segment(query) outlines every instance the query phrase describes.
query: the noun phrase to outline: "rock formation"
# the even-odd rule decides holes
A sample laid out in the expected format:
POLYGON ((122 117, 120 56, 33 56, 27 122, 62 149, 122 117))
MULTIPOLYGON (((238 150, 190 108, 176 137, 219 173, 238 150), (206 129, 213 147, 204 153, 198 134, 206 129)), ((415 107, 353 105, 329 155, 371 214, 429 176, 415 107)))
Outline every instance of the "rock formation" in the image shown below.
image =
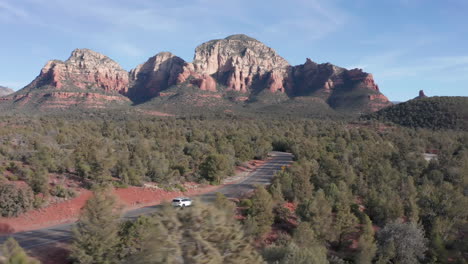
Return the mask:
POLYGON ((3 96, 10 95, 8 94, 14 93, 14 90, 11 89, 3 86, 0 86, 0 97, 3 96))
POLYGON ((136 68, 130 71, 131 88, 129 91, 129 96, 138 101, 143 101, 146 99, 158 96, 160 92, 169 87, 176 84, 185 64, 185 61, 169 52, 161 52, 149 59, 143 64, 138 65, 136 68))
POLYGON ((101 54, 88 49, 75 49, 66 61, 53 60, 46 63, 38 75, 29 85, 12 95, 5 97, 3 101, 8 101, 13 102, 17 106, 37 105, 41 108, 63 108, 73 106, 82 106, 88 108, 103 108, 109 102, 123 102, 127 103, 130 101, 123 95, 127 93, 129 85, 129 76, 128 72, 121 68, 116 62, 101 54))
POLYGON ((267 83, 267 88, 273 91, 280 90, 284 91, 283 80, 290 65, 287 61, 277 54, 273 49, 254 39, 245 35, 239 34, 230 36, 224 39, 213 40, 199 45, 196 49, 193 63, 195 72, 213 76, 216 81, 232 90, 243 92, 248 92, 253 89, 257 89, 256 85, 261 85, 267 83))
POLYGON ((421 91, 420 89, 419 94, 415 99, 424 98, 426 98, 427 97, 422 89, 421 91))
POLYGON ((101 90, 105 92, 117 92, 123 94, 127 93, 129 83, 128 72, 121 68, 116 62, 101 54, 88 49, 75 49, 72 53, 68 60, 64 62, 57 60, 50 61, 44 66, 39 75, 28 87, 52 86, 57 89, 79 89, 83 90, 90 89, 94 89, 101 90))
POLYGON ((356 105, 365 111, 376 110, 391 104, 385 96, 381 94, 371 74, 359 69, 348 70, 329 63, 318 64, 309 59, 302 65, 292 66, 271 48, 253 38, 241 34, 206 42, 196 47, 193 63, 187 62, 169 52, 160 52, 129 72, 125 71, 115 62, 102 54, 86 49, 78 49, 73 51, 69 59, 63 62, 56 60, 48 62, 34 81, 16 94, 4 100, 27 102, 39 97, 45 100, 68 100, 79 103, 75 98, 82 97, 88 106, 97 101, 117 101, 128 102, 128 97, 135 103, 142 103, 155 97, 173 95, 177 93, 175 90, 165 91, 174 86, 183 87, 194 86, 203 91, 217 93, 213 98, 223 98, 230 91, 236 91, 239 98, 233 96, 230 100, 247 104, 257 96, 264 95, 263 91, 283 94, 281 98, 304 96, 318 97, 336 110, 356 105), (104 96, 93 96, 92 93, 98 93, 104 96))

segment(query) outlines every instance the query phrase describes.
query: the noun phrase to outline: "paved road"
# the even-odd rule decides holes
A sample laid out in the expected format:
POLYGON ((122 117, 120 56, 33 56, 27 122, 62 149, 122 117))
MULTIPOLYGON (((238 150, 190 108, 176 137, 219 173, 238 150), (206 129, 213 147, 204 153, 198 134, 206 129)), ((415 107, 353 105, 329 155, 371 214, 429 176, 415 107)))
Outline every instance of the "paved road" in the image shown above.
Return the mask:
MULTIPOLYGON (((212 202, 215 198, 216 191, 224 194, 229 198, 234 198, 241 197, 245 194, 255 189, 255 185, 264 184, 262 185, 269 184, 276 171, 281 170, 281 167, 286 165, 292 162, 292 155, 288 153, 278 152, 271 152, 271 158, 264 165, 258 168, 239 183, 227 185, 215 191, 198 196, 202 202, 212 202)), ((63 224, 41 229, 16 233, 11 235, 11 236, 15 238, 24 249, 29 249, 61 241, 66 241, 71 239, 71 230, 74 225, 73 223, 69 224, 63 224)), ((138 216, 150 214, 156 211, 161 206, 155 205, 127 211, 122 217, 125 220, 137 218, 138 216)), ((9 236, 0 236, 0 244, 4 242, 9 236)))

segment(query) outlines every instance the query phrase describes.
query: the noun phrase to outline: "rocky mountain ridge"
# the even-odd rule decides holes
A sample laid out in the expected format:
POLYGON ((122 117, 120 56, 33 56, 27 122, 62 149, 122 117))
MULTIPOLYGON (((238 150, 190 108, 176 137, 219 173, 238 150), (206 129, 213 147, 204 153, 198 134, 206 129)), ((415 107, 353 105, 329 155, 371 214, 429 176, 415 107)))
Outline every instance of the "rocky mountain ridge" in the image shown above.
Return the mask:
MULTIPOLYGON (((240 94, 233 100, 246 103, 252 102, 260 93, 284 94, 291 98, 302 96, 311 96, 319 98, 337 109, 354 107, 358 111, 375 111, 391 104, 375 83, 372 75, 359 69, 348 70, 328 63, 318 64, 309 59, 302 65, 292 66, 272 49, 259 41, 245 35, 240 34, 230 36, 224 39, 212 40, 202 44, 196 48, 193 62, 187 62, 169 52, 162 52, 157 54, 128 72, 121 68, 119 64, 106 56, 88 49, 76 49, 66 61, 51 60, 43 68, 38 77, 23 89, 3 100, 15 103, 30 98, 19 105, 28 105, 30 100, 41 106, 51 100, 63 102, 58 104, 52 103, 57 107, 71 105, 92 107, 96 100, 118 102, 129 102, 128 98, 136 105, 162 95, 160 94, 173 86, 188 87, 195 87, 200 90, 220 94, 219 98, 225 98, 225 93, 231 91, 240 94), (58 98, 58 92, 67 92, 68 96, 58 98), (74 98, 67 105, 66 98, 74 98), (91 96, 94 92, 100 96, 91 96)), ((98 107, 105 107, 105 103, 98 103, 98 107)))

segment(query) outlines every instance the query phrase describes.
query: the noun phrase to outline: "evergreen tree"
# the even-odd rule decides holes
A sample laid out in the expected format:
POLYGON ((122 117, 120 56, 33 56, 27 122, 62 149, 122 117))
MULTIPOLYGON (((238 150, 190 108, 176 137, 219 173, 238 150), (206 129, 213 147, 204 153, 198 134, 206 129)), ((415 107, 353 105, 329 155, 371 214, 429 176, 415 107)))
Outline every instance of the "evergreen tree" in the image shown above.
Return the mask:
POLYGON ((44 167, 40 166, 35 169, 30 178, 28 182, 32 189, 35 193, 39 193, 48 194, 49 184, 49 177, 47 169, 44 167))
POLYGON ((317 239, 315 234, 313 230, 308 223, 303 222, 299 224, 299 225, 294 232, 293 239, 294 243, 289 247, 289 253, 285 259, 284 263, 308 263, 317 264, 328 263, 327 258, 327 250, 325 246, 317 239))
POLYGON ((185 210, 176 210, 167 205, 153 216, 154 221, 154 225, 148 229, 149 235, 143 243, 143 249, 138 253, 129 258, 128 263, 150 264, 151 263, 209 263, 248 264, 263 263, 262 259, 246 238, 239 225, 236 221, 222 210, 200 203, 196 203, 196 205, 185 210))
POLYGON ((219 192, 216 192, 216 198, 214 204, 214 205, 217 209, 225 211, 227 216, 230 217, 234 217, 236 208, 236 205, 226 197, 226 196, 219 192))
POLYGON ((265 234, 269 232, 273 223, 274 219, 273 209, 274 205, 271 195, 269 194, 263 186, 259 186, 255 191, 251 199, 252 203, 252 207, 250 209, 250 214, 257 225, 257 235, 260 236, 265 234))
POLYGON ((310 223, 315 234, 317 235, 318 239, 323 241, 332 239, 332 231, 331 227, 333 220, 332 213, 332 209, 330 204, 326 198, 323 190, 319 189, 314 195, 312 199, 307 200, 297 206, 296 212, 301 219, 310 223))
POLYGON ((371 220, 368 216, 364 214, 362 224, 362 233, 359 239, 358 244, 358 248, 359 252, 356 257, 356 264, 370 264, 375 256, 377 251, 377 246, 375 242, 374 235, 374 231, 371 220))
POLYGON ((9 237, 4 243, 1 247, 0 262, 0 264, 38 264, 41 262, 29 258, 25 252, 14 239, 14 238, 9 237))
POLYGON ((338 243, 338 247, 341 248, 343 241, 347 235, 355 231, 358 221, 355 215, 351 211, 349 206, 341 204, 337 204, 337 210, 335 220, 333 224, 333 228, 335 232, 338 243))
POLYGON ((122 223, 120 228, 119 235, 120 240, 117 251, 119 259, 125 259, 134 254, 141 251, 143 247, 143 242, 149 234, 148 230, 154 225, 152 218, 145 216, 140 216, 134 221, 130 220, 122 223))
POLYGON ((230 172, 229 163, 227 159, 224 155, 213 154, 208 156, 205 160, 200 166, 200 175, 211 183, 216 184, 220 184, 222 179, 230 172))
POLYGON ((109 190, 99 189, 94 192, 94 196, 88 200, 80 216, 77 226, 73 231, 73 241, 71 253, 71 257, 75 263, 90 264, 94 263, 105 264, 115 263, 117 256, 117 246, 119 242, 118 238, 119 222, 119 214, 115 207, 116 203, 114 197, 110 194, 109 190))

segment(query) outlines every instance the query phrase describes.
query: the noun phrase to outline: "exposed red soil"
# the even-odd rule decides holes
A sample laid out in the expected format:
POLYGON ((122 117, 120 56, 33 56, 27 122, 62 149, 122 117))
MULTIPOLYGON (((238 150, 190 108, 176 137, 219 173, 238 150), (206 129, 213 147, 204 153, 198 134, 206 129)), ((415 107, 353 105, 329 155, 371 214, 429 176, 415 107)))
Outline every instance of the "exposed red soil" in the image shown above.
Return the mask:
POLYGON ((175 115, 167 113, 157 111, 143 110, 139 110, 139 112, 153 116, 159 116, 168 117, 175 116, 175 115))
MULTIPOLYGON (((17 217, 11 218, 0 218, 0 234, 5 234, 42 228, 59 224, 68 223, 76 221, 80 213, 81 209, 92 195, 91 191, 81 188, 74 188, 77 194, 75 198, 64 201, 58 201, 43 208, 29 211, 17 217)), ((138 187, 118 188, 113 191, 124 210, 128 210, 158 204, 164 201, 172 199, 179 196, 194 196, 216 190, 227 184, 232 184, 241 180, 249 172, 262 165, 265 161, 251 161, 246 164, 244 168, 236 168, 236 175, 226 180, 223 185, 212 186, 210 185, 200 185, 195 183, 187 182, 183 186, 186 190, 185 192, 177 191, 167 191, 158 187, 153 184, 147 184, 143 187, 138 187)), ((69 187, 72 183, 64 183, 69 187)), ((56 180, 52 179, 53 186, 56 180)), ((20 181, 14 183, 21 185, 20 181)))
POLYGON ((11 218, 0 218, 0 233, 10 233, 35 229, 68 222, 75 220, 79 214, 81 209, 85 204, 87 200, 92 196, 92 192, 87 190, 82 189, 76 198, 59 203, 53 204, 45 208, 29 211, 17 217, 11 218))

